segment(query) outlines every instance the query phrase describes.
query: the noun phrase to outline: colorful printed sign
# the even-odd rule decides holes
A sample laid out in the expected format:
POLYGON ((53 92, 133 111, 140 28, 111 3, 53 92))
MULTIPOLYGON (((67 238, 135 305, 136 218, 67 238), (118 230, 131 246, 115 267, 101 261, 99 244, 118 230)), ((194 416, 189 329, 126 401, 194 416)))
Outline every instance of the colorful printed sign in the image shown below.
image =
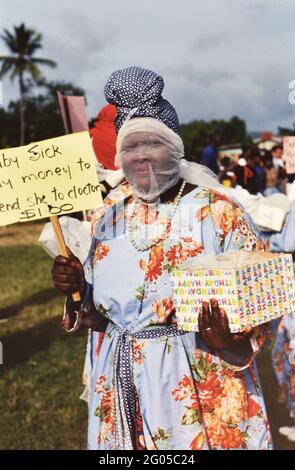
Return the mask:
POLYGON ((217 299, 220 307, 225 309, 228 317, 231 332, 239 332, 249 325, 254 327, 293 312, 295 308, 295 295, 292 256, 288 254, 271 254, 266 262, 264 253, 263 261, 232 269, 199 269, 195 271, 189 270, 174 270, 171 275, 178 326, 185 331, 198 331, 198 316, 202 302, 213 298, 217 299))

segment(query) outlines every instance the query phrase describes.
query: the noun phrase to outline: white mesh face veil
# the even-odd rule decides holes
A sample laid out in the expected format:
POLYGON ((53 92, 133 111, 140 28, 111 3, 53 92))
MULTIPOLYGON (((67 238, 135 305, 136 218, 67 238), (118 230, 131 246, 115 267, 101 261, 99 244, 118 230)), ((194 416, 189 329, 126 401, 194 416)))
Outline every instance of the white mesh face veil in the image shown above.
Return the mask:
POLYGON ((133 118, 126 121, 121 128, 117 137, 115 165, 121 167, 126 178, 131 185, 134 194, 140 199, 147 202, 153 202, 157 200, 159 196, 177 183, 181 177, 188 183, 218 190, 221 192, 226 192, 224 187, 219 183, 215 174, 205 166, 196 163, 190 162, 184 159, 184 148, 182 140, 178 134, 177 134, 160 121, 153 118, 133 118))
POLYGON ((180 158, 184 155, 183 143, 180 137, 163 123, 153 118, 134 118, 127 121, 120 129, 117 139, 116 165, 122 168, 124 175, 131 185, 134 193, 138 198, 147 202, 156 201, 160 195, 176 184, 180 178, 180 158))

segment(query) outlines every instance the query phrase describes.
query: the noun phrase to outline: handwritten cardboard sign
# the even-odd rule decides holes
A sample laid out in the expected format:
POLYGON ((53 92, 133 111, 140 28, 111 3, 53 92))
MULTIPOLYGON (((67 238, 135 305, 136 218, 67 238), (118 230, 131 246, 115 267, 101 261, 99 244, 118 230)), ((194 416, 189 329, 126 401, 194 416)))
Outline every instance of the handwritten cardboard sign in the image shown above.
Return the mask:
POLYGON ((96 207, 102 204, 102 200, 99 183, 95 167, 95 156, 93 151, 89 133, 86 131, 33 143, 22 147, 0 150, 0 226, 18 222, 25 222, 56 215, 60 215, 96 207))
POLYGON ((290 174, 295 173, 295 136, 289 136, 283 138, 283 157, 286 163, 286 170, 288 174, 290 174))

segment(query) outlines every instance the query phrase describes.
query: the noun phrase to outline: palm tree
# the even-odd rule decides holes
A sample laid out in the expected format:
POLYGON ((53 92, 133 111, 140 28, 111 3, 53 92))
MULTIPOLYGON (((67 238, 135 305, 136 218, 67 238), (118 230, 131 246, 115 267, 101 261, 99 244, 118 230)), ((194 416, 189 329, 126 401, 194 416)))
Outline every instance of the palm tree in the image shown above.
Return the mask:
POLYGON ((27 29, 23 22, 18 26, 14 26, 14 32, 12 33, 5 29, 1 37, 12 54, 9 56, 0 56, 0 63, 2 62, 0 73, 0 78, 5 75, 9 74, 12 81, 17 77, 18 78, 20 94, 20 104, 19 108, 20 114, 20 145, 23 145, 25 140, 25 95, 26 91, 25 76, 31 77, 35 83, 41 76, 39 65, 46 65, 54 68, 57 64, 51 60, 37 57, 33 57, 36 51, 42 47, 41 42, 43 36, 32 29, 27 29))

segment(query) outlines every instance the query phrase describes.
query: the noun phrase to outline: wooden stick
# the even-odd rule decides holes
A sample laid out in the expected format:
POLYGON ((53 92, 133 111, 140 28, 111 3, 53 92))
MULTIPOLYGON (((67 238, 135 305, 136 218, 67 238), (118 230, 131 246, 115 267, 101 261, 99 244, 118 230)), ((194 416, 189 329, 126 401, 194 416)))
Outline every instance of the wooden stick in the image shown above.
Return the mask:
MULTIPOLYGON (((60 224, 59 219, 57 216, 50 216, 50 220, 52 224, 54 231, 59 250, 61 255, 65 257, 69 258, 69 254, 68 254, 63 234, 60 224)), ((81 297, 79 292, 72 293, 72 297, 74 301, 80 301, 81 297)))

